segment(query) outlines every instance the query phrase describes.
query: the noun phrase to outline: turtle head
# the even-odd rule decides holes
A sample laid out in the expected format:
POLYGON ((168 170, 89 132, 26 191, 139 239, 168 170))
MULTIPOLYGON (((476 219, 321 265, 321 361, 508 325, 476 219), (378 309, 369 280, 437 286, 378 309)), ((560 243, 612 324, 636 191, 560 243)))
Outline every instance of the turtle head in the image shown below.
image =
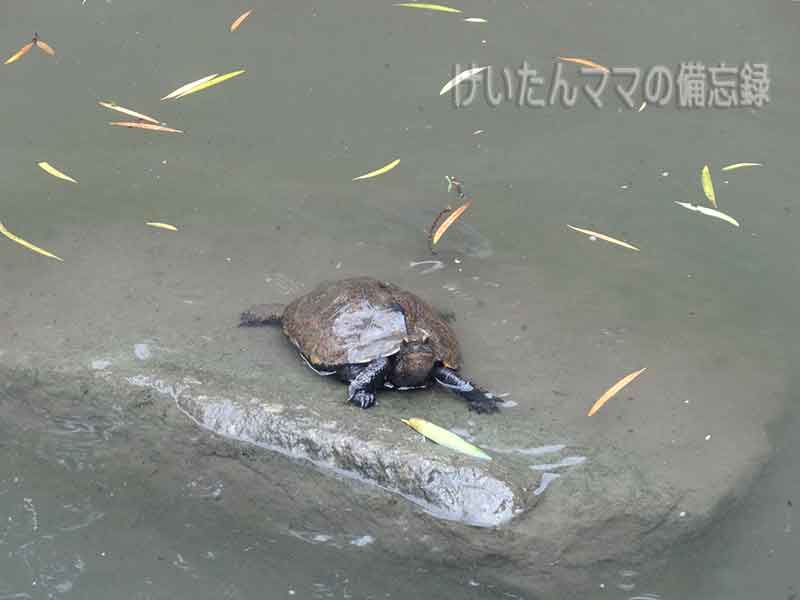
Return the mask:
POLYGON ((411 336, 404 338, 400 349, 396 356, 393 370, 390 377, 392 384, 399 388, 418 387, 425 385, 434 366, 435 360, 435 354, 427 332, 421 331, 419 335, 411 336))

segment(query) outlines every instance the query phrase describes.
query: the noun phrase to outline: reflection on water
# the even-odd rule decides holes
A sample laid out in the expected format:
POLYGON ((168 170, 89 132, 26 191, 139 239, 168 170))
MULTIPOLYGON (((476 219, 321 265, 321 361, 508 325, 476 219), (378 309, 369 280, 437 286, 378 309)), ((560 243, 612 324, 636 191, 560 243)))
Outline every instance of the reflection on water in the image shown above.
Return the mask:
MULTIPOLYGON (((460 597, 479 600, 482 590, 508 599, 522 597, 491 583, 478 583, 468 571, 455 573, 421 561, 398 563, 382 551, 367 526, 346 533, 338 522, 325 529, 285 526, 299 517, 282 502, 266 502, 263 513, 249 523, 227 513, 224 507, 242 493, 241 487, 169 459, 161 460, 153 448, 163 445, 164 431, 144 423, 103 416, 93 402, 76 408, 74 401, 47 400, 39 395, 25 403, 0 391, 0 439, 4 445, 0 470, 0 600, 125 597, 146 599, 199 598, 335 598, 426 597, 444 600, 456 592, 460 597), (122 457, 134 457, 130 464, 122 457)), ((266 464, 272 476, 290 486, 301 486, 306 470, 277 457, 266 464)), ((179 447, 189 441, 173 439, 176 445, 163 449, 169 456, 180 455, 179 447)))

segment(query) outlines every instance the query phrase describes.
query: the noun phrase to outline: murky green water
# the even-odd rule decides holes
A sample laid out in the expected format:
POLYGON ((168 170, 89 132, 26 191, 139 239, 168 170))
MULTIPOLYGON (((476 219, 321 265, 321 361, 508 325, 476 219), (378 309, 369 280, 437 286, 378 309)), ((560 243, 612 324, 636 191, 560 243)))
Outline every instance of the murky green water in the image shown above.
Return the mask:
MULTIPOLYGON (((99 320, 112 313, 140 324, 147 321, 136 292, 150 284, 103 258, 111 231, 146 240, 145 220, 178 224, 183 254, 170 256, 162 271, 195 283, 207 274, 221 283, 180 291, 188 299, 254 293, 242 257, 262 257, 269 284, 291 293, 305 266, 316 280, 325 273, 380 268, 389 277, 417 277, 412 261, 429 260, 424 229, 449 201, 443 176, 457 175, 475 202, 444 239, 439 257, 448 269, 417 278, 421 288, 453 298, 470 285, 455 259, 483 282, 495 275, 504 293, 524 306, 557 302, 576 330, 597 316, 596 328, 632 328, 648 348, 679 361, 687 339, 703 341, 690 350, 709 357, 704 369, 739 360, 779 382, 784 394, 768 422, 771 459, 751 493, 703 536, 650 564, 596 571, 596 598, 794 598, 800 585, 793 562, 798 554, 797 385, 791 374, 800 355, 795 342, 798 238, 796 234, 797 36, 800 6, 790 1, 709 3, 607 2, 457 2, 465 16, 485 17, 486 24, 465 24, 459 16, 393 7, 391 2, 350 1, 263 3, 131 0, 6 1, 0 8, 0 46, 8 57, 36 32, 57 51, 52 59, 34 49, 17 63, 1 67, 0 218, 10 230, 64 257, 66 268, 97 272, 97 289, 83 298, 66 277, 51 293, 61 315, 86 302, 95 302, 99 320), (576 107, 521 108, 509 101, 492 108, 482 99, 460 110, 437 94, 457 63, 517 68, 524 59, 548 78, 556 56, 586 57, 609 66, 676 66, 680 61, 769 63, 772 101, 764 108, 626 109, 608 90, 602 110, 581 99, 576 107), (186 131, 183 136, 108 127, 119 116, 96 105, 110 99, 186 131), (698 170, 711 164, 720 208, 740 221, 740 229, 676 206, 675 201, 704 204, 698 170), (185 81, 245 68, 241 77, 171 104, 158 99, 185 81), (637 254, 587 240, 566 223, 625 239, 643 249, 637 254), (103 285, 130 286, 131 307, 103 305, 103 285), (401 166, 378 179, 353 183, 350 179, 398 158, 401 166), (46 160, 79 180, 77 186, 51 178, 36 167, 46 160), (720 166, 743 161, 760 161, 764 167, 722 173, 720 166), (255 11, 236 33, 227 31, 232 19, 251 6, 255 11), (225 258, 230 264, 223 278, 217 265, 225 258)), ((253 510, 221 509, 217 479, 178 478, 180 459, 169 459, 168 476, 150 477, 163 457, 144 454, 136 465, 129 458, 136 430, 117 414, 96 410, 42 412, 18 396, 5 398, 0 429, 0 598, 333 597, 513 597, 521 591, 491 586, 491 568, 398 563, 360 534, 306 526, 283 500, 265 522, 253 525, 253 510)), ((748 416, 767 398, 707 397, 703 414, 716 439, 739 435, 744 446, 762 433, 761 423, 748 432, 748 416)), ((43 275, 59 267, 2 239, 2 277, 21 295, 43 275)), ((507 335, 499 362, 516 394, 536 369, 507 335)), ((318 476, 277 457, 268 467, 281 480, 318 476)), ((578 342, 560 347, 566 367, 604 359, 585 357, 578 342)), ((644 436, 668 427, 644 410, 635 425, 644 436)), ((477 339, 497 330, 499 321, 482 322, 479 310, 470 320, 477 339)), ((164 447, 163 453, 190 457, 196 448, 164 447)), ((141 260, 156 262, 168 253, 159 246, 141 260)), ((553 386, 581 379, 577 367, 553 386)), ((536 341, 536 348, 558 347, 556 337, 536 341)), ((610 423, 612 440, 631 425, 610 423)), ((38 317, 3 313, 7 323, 38 317)), ((478 348, 466 350, 473 364, 481 361, 478 348)), ((551 401, 547 419, 560 409, 551 401)))

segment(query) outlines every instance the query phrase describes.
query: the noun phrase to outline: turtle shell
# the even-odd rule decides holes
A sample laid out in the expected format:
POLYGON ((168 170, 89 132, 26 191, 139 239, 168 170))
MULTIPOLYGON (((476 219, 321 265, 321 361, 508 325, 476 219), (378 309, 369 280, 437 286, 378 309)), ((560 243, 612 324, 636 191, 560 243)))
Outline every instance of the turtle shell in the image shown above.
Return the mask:
POLYGON ((393 355, 400 350, 403 338, 421 339, 428 335, 436 360, 455 370, 460 367, 460 350, 453 330, 430 305, 415 295, 392 284, 366 277, 360 277, 322 283, 309 293, 294 300, 285 309, 282 317, 283 331, 314 367, 338 367, 349 364, 364 364, 378 358, 393 355))

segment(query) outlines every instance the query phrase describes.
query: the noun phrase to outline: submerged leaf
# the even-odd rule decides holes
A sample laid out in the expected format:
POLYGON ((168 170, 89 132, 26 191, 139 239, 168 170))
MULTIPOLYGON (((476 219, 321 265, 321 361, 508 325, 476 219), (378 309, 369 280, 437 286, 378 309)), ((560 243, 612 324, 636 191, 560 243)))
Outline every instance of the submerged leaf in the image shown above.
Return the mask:
POLYGON ((75 183, 79 183, 76 180, 55 168, 47 162, 42 162, 36 163, 39 167, 49 174, 57 178, 75 183))
POLYGON ((593 405, 586 416, 592 416, 611 398, 615 395, 623 388, 631 382, 643 372, 646 370, 646 367, 627 375, 621 379, 606 391, 593 405))
POLYGON ((593 236, 597 238, 608 242, 614 244, 636 251, 640 251, 639 248, 628 243, 606 235, 591 230, 579 228, 568 224, 567 226, 572 229, 590 236, 593 236))
POLYGON ((385 173, 395 168, 399 163, 401 159, 396 159, 391 162, 380 168, 354 178, 353 177, 353 181, 366 179, 374 177, 385 173))
POLYGON ((489 68, 487 65, 482 67, 478 67, 465 70, 458 74, 445 84, 440 91, 439 95, 443 95, 460 83, 464 81, 475 77, 484 70, 489 68))
POLYGON ((0 220, 0 233, 12 241, 25 247, 32 251, 47 257, 63 262, 63 259, 15 235, 8 230, 0 220))
POLYGON ((714 188, 708 165, 705 165, 701 172, 701 182, 704 193, 713 207, 717 209, 717 205, 714 188))
POLYGON ((441 445, 470 456, 487 460, 492 460, 490 456, 482 450, 466 441, 448 430, 420 418, 411 418, 409 419, 401 419, 404 423, 429 439, 441 445))

